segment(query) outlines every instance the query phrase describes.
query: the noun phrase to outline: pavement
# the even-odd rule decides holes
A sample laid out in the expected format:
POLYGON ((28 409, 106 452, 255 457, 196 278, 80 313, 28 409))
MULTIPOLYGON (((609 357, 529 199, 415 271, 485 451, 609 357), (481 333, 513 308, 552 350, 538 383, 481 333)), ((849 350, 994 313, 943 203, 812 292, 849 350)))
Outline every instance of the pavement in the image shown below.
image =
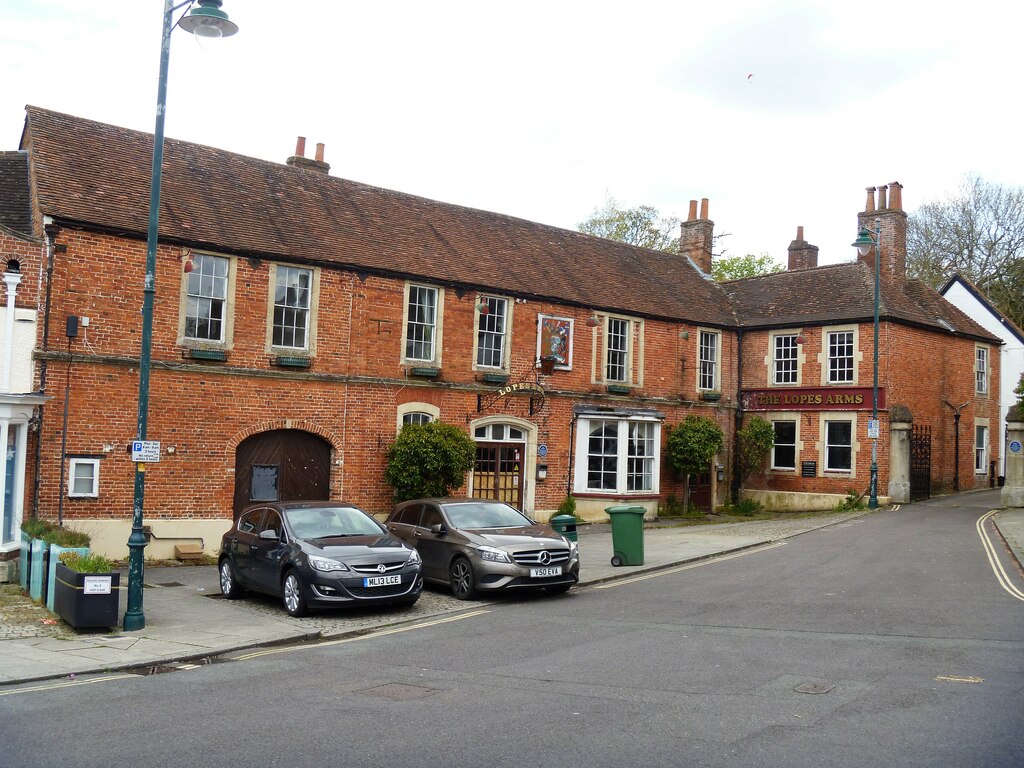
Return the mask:
MULTIPOLYGON (((221 598, 216 566, 145 567, 143 605, 146 627, 137 631, 75 631, 26 597, 17 611, 0 608, 0 686, 34 681, 125 670, 147 675, 184 665, 208 663, 224 654, 249 648, 354 635, 488 605, 488 600, 467 603, 455 600, 444 589, 428 586, 414 607, 362 609, 318 613, 300 620, 287 616, 277 599, 252 594, 234 602, 221 598)), ((581 560, 581 587, 756 548, 825 527, 844 524, 869 512, 863 510, 797 519, 686 526, 668 520, 645 523, 643 565, 611 566, 612 536, 609 524, 580 525, 578 535, 581 560)), ((1024 565, 1024 508, 1002 509, 993 520, 1018 564, 1024 565)), ((121 589, 120 617, 124 615, 127 590, 121 589)), ((997 491, 992 497, 992 509, 999 507, 997 491)))

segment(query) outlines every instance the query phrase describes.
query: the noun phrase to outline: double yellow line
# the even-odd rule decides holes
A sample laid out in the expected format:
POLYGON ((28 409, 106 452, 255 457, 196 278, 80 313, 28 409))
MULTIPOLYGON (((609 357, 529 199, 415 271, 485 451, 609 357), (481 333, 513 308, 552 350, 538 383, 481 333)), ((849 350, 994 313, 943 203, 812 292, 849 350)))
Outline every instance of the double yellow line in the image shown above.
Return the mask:
POLYGON ((1013 597, 1024 602, 1024 593, 1013 584, 1003 567, 999 559, 994 546, 990 540, 983 524, 999 511, 993 510, 982 516, 976 523, 976 529, 980 537, 991 567, 1000 586, 1013 597))

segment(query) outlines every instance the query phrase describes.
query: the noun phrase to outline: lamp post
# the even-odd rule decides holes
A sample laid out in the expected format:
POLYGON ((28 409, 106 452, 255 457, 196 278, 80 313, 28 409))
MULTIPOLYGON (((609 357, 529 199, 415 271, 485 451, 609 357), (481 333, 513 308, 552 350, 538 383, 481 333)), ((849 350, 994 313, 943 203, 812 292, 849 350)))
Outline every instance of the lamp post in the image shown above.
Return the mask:
MULTIPOLYGON (((147 429, 156 261, 164 136, 164 123, 171 33, 176 25, 199 37, 214 38, 232 36, 239 29, 220 8, 223 0, 197 0, 187 0, 176 5, 173 0, 165 0, 164 6, 154 141, 142 314, 142 334, 140 355, 137 430, 136 441, 146 441, 147 429), (189 12, 174 23, 172 14, 184 6, 190 6, 189 12)), ((145 462, 137 461, 135 470, 132 530, 128 540, 129 556, 127 609, 123 619, 123 628, 126 632, 145 628, 143 608, 143 589, 144 549, 147 543, 143 528, 145 462)))
POLYGON ((875 251, 874 302, 873 327, 874 333, 872 408, 872 458, 870 474, 869 508, 874 509, 878 507, 877 487, 878 479, 877 455, 879 430, 878 417, 878 379, 879 357, 879 319, 880 297, 880 223, 876 219, 874 238, 866 227, 861 230, 856 240, 852 244, 863 257, 874 247, 875 251))

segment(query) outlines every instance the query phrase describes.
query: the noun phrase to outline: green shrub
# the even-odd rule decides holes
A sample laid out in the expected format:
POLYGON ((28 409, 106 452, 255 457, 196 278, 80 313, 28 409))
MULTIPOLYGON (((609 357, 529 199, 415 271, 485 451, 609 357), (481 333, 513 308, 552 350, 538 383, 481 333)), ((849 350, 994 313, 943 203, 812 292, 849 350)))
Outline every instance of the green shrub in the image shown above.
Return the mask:
POLYGON ((82 573, 108 573, 114 570, 114 564, 108 559, 100 555, 91 553, 83 556, 76 552, 65 552, 60 555, 60 560, 65 566, 74 571, 82 573))
POLYGON ((689 415, 680 424, 670 429, 667 444, 669 465, 678 472, 688 474, 698 474, 707 471, 716 454, 721 450, 724 439, 723 432, 716 422, 705 417, 689 415))
POLYGON ((834 509, 839 512, 853 511, 863 509, 865 505, 862 500, 862 495, 852 489, 848 489, 846 498, 842 501, 838 503, 834 509))
POLYGON ((757 415, 751 417, 746 426, 737 432, 737 443, 739 452, 741 477, 745 480, 751 474, 764 468, 774 445, 775 436, 773 424, 757 415))
POLYGON ((576 500, 571 494, 566 496, 564 500, 559 505, 556 512, 556 515, 566 515, 576 517, 576 500))
POLYGON ((408 424, 403 427, 396 440, 387 451, 386 481, 393 489, 396 502, 425 497, 444 497, 463 484, 465 475, 473 468, 476 454, 476 444, 465 432, 456 426, 435 421, 424 424, 408 424))
POLYGON ((670 494, 666 499, 664 503, 659 509, 659 516, 670 517, 682 517, 686 511, 683 505, 678 498, 674 494, 670 494))
POLYGON ((23 523, 21 527, 24 533, 34 539, 42 539, 47 545, 54 544, 67 548, 74 548, 89 547, 91 540, 90 534, 58 526, 51 521, 39 519, 32 519, 23 523))

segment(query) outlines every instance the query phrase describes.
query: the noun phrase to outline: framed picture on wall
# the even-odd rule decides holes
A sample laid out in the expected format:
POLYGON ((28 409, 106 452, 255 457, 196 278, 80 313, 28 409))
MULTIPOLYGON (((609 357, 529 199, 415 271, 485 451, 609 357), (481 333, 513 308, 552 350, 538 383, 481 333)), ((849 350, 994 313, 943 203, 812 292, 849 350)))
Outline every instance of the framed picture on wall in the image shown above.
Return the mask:
POLYGON ((538 339, 537 358, 553 357, 555 361, 555 368, 563 370, 570 370, 572 366, 572 337, 573 319, 545 315, 541 314, 538 318, 538 339))

